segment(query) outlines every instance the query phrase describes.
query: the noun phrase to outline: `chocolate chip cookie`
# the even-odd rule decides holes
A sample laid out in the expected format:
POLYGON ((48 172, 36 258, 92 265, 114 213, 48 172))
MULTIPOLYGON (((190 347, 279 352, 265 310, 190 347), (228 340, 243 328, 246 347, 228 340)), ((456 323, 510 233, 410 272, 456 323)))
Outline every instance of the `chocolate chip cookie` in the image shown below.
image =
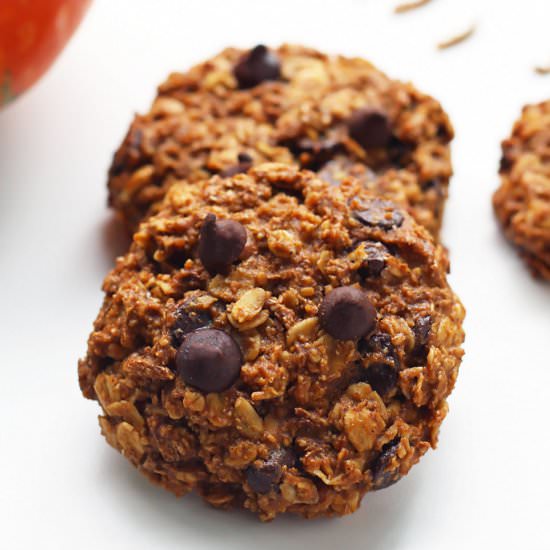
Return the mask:
POLYGON ((284 162, 319 172, 322 177, 337 184, 351 173, 373 191, 406 205, 416 219, 436 236, 440 226, 451 173, 449 146, 453 131, 448 118, 437 101, 421 93, 411 85, 392 80, 364 59, 329 56, 308 48, 287 45, 275 49, 258 46, 249 51, 229 49, 184 73, 174 73, 158 88, 158 95, 148 114, 136 116, 124 141, 116 153, 109 174, 109 202, 121 215, 132 230, 145 215, 156 212, 168 188, 177 180, 199 181, 214 174, 230 176, 263 162, 284 162))
POLYGON ((504 141, 502 145, 503 154, 500 169, 501 185, 493 197, 494 209, 508 239, 515 245, 535 276, 550 280, 550 100, 536 105, 525 106, 521 118, 515 123, 511 137, 504 141))
POLYGON ((216 507, 245 507, 267 521, 286 511, 309 517, 348 514, 357 509, 365 492, 384 488, 401 478, 437 440, 439 427, 447 412, 446 399, 455 383, 461 358, 463 307, 446 282, 447 260, 445 252, 401 207, 367 193, 359 180, 347 179, 338 188, 292 165, 265 164, 227 179, 217 175, 206 181, 172 184, 158 213, 141 224, 128 254, 120 258, 104 283, 105 299, 89 340, 87 356, 79 364, 79 382, 85 397, 98 400, 104 413, 99 419, 104 437, 150 479, 180 496, 193 489, 216 507))

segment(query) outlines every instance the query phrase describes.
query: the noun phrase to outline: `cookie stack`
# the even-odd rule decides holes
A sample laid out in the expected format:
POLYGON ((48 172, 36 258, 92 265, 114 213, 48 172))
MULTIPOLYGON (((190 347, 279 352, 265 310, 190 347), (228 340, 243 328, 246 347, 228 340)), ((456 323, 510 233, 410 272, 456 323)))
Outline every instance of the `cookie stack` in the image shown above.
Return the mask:
POLYGON ((119 260, 104 282, 105 299, 78 370, 83 395, 99 402, 103 411, 100 422, 104 437, 150 479, 180 496, 193 490, 217 507, 245 507, 267 520, 287 511, 309 517, 353 513, 366 492, 386 487, 404 476, 427 450, 435 446, 462 356, 464 308, 447 284, 448 258, 437 240, 451 173, 449 144, 454 132, 439 103, 408 85, 390 79, 365 60, 328 56, 304 47, 286 46, 274 49, 258 46, 249 51, 230 49, 184 73, 172 74, 162 86, 148 114, 136 117, 114 158, 109 174, 109 200, 134 235, 130 251, 119 260))

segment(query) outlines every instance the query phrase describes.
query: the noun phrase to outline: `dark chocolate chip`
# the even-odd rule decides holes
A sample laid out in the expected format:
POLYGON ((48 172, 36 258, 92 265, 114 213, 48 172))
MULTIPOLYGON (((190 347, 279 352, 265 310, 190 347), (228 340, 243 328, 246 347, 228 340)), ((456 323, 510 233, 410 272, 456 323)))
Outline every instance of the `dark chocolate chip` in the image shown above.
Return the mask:
POLYGON ((417 319, 413 328, 413 332, 415 339, 414 346, 411 354, 413 359, 417 361, 420 361, 426 358, 428 351, 428 344, 432 323, 432 319, 430 315, 426 315, 417 319))
POLYGON ((248 468, 246 474, 248 483, 250 487, 254 492, 262 494, 270 492, 281 480, 284 466, 290 467, 294 466, 296 459, 294 452, 290 449, 274 449, 270 454, 267 460, 259 464, 254 464, 248 468))
POLYGON ((109 176, 115 176, 119 175, 126 170, 130 170, 137 167, 143 160, 143 156, 141 152, 141 147, 143 139, 143 131, 138 127, 131 127, 127 134, 122 148, 114 155, 112 164, 109 171, 109 176))
POLYGON ((216 217, 212 214, 208 214, 200 230, 199 251, 200 260, 211 275, 218 273, 226 273, 229 269, 232 263, 237 260, 245 245, 247 237, 245 228, 238 222, 231 220, 223 220, 217 221, 216 217))
POLYGON ((373 108, 365 108, 354 112, 348 122, 348 128, 350 136, 365 149, 377 147, 384 147, 388 145, 392 136, 392 130, 389 119, 383 111, 373 108))
POLYGON ((277 464, 265 463, 259 467, 252 466, 247 469, 247 481, 250 487, 254 492, 262 494, 268 493, 280 480, 282 473, 282 468, 277 464))
POLYGON ((251 164, 253 161, 253 159, 248 153, 244 152, 240 152, 242 153, 238 153, 238 160, 239 164, 251 164))
POLYGON ((444 143, 447 143, 451 141, 453 136, 452 129, 451 130, 448 124, 443 124, 443 123, 438 125, 436 133, 437 137, 444 141, 444 143))
MULTIPOLYGON (((114 177, 120 175, 126 168, 126 160, 124 157, 118 158, 115 156, 109 169, 109 177, 114 177)), ((113 207, 111 195, 109 196, 109 206, 113 207)))
POLYGON ((500 160, 499 171, 499 173, 503 173, 507 172, 512 168, 513 162, 511 158, 510 158, 505 154, 504 153, 500 160))
POLYGON ((358 275, 364 279, 369 278, 375 278, 379 276, 385 267, 387 252, 382 245, 377 245, 373 243, 365 243, 363 246, 367 256, 358 270, 358 275))
POLYGON ((184 303, 179 305, 175 313, 175 320, 170 330, 172 345, 175 347, 179 347, 185 335, 200 328, 208 327, 212 321, 209 311, 203 310, 194 310, 190 304, 184 303))
POLYGON ((439 178, 434 178, 420 182, 420 186, 423 192, 424 191, 425 192, 433 189, 438 190, 440 190, 441 186, 441 182, 440 182, 439 178))
POLYGON ((399 210, 395 210, 393 204, 386 201, 374 200, 368 209, 353 212, 354 216, 358 221, 364 225, 372 227, 378 227, 384 230, 389 230, 395 227, 400 227, 404 220, 404 216, 399 210))
POLYGON ((280 61, 276 55, 263 45, 258 45, 240 59, 234 68, 234 75, 241 89, 252 88, 264 81, 280 80, 281 72, 280 61))
POLYGON ((279 448, 274 450, 270 453, 269 460, 277 462, 282 465, 289 467, 293 467, 296 463, 297 457, 295 452, 290 448, 279 448))
POLYGON ((302 166, 311 170, 318 170, 333 158, 342 148, 342 144, 337 140, 329 138, 321 138, 314 140, 304 137, 299 140, 287 143, 288 146, 295 156, 299 157, 302 166))
POLYGON ((392 135, 388 145, 388 158, 390 162, 398 167, 405 167, 412 163, 414 164, 413 153, 416 147, 414 143, 404 141, 392 135))
MULTIPOLYGON (((173 247, 166 250, 166 254, 164 259, 162 263, 166 262, 175 267, 179 268, 183 266, 189 257, 189 252, 185 248, 173 247)), ((189 282, 189 277, 186 281, 189 282)))
POLYGON ((240 173, 246 172, 251 168, 253 159, 246 153, 238 153, 238 160, 237 164, 227 167, 218 174, 222 177, 231 177, 240 173))
POLYGON ((335 289, 325 297, 319 309, 319 317, 321 325, 330 335, 339 340, 347 340, 359 338, 369 333, 374 329, 376 322, 376 310, 363 290, 350 286, 344 286, 335 289))
POLYGON ((383 396, 389 392, 397 384, 397 372, 390 364, 382 363, 374 363, 365 368, 364 378, 377 393, 383 396))
POLYGON ((398 368, 400 363, 398 355, 392 343, 391 338, 387 333, 376 333, 367 338, 361 339, 358 343, 358 351, 362 357, 366 357, 370 354, 379 354, 384 360, 384 362, 389 362, 396 368, 398 368))
POLYGON ((428 341, 432 323, 432 319, 430 315, 426 315, 421 317, 417 319, 413 328, 413 332, 415 336, 415 345, 425 345, 428 341))
POLYGON ((178 376, 187 384, 207 393, 224 391, 232 385, 239 376, 242 362, 242 356, 239 347, 233 338, 223 331, 216 329, 203 328, 187 334, 184 338, 176 354, 176 364, 178 376))
POLYGON ((393 484, 399 480, 401 476, 398 467, 392 470, 388 470, 398 450, 401 438, 397 437, 392 440, 383 446, 380 454, 376 459, 371 467, 373 479, 374 490, 377 490, 385 488, 393 484))

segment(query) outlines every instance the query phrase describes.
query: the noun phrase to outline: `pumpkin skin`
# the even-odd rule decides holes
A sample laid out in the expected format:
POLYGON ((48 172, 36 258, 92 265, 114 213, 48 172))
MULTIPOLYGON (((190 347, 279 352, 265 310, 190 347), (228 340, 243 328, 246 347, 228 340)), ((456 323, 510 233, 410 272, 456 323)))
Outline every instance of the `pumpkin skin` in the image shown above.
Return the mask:
POLYGON ((34 84, 46 71, 61 51, 79 24, 89 5, 91 0, 0 0, 0 106, 12 100, 34 84))

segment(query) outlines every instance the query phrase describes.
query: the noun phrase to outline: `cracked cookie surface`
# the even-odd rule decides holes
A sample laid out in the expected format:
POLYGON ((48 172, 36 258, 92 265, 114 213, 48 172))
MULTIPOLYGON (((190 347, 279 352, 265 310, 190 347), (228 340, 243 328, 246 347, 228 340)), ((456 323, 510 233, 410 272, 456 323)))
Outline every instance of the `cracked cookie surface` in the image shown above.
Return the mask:
POLYGON ((108 181, 110 202, 132 230, 144 216, 155 212, 168 188, 177 180, 199 181, 214 174, 231 175, 262 162, 293 163, 315 171, 336 184, 351 173, 362 180, 367 188, 407 206, 416 220, 437 236, 441 223, 451 172, 449 145, 454 133, 447 116, 438 102, 407 84, 390 79, 364 59, 327 55, 305 47, 285 45, 271 51, 259 45, 251 51, 229 49, 184 73, 174 73, 158 88, 158 95, 148 113, 136 116, 111 165, 108 181))
POLYGON ((436 445, 439 428, 447 412, 446 399, 455 383, 462 355, 464 309, 446 282, 447 258, 444 249, 399 206, 366 193, 361 182, 349 178, 336 188, 312 173, 284 164, 264 164, 232 177, 173 184, 157 214, 141 224, 128 253, 119 259, 104 283, 105 298, 88 343, 87 356, 79 362, 79 380, 84 395, 99 402, 103 411, 100 422, 105 439, 150 479, 180 496, 194 490, 215 507, 245 507, 267 521, 286 511, 308 517, 349 514, 357 509, 365 492, 387 487, 405 475, 426 451, 436 445))
POLYGON ((542 103, 525 107, 519 120, 515 123, 511 137, 504 141, 502 145, 503 154, 500 168, 501 184, 493 197, 494 209, 507 238, 515 245, 535 276, 550 280, 550 100, 542 103))

